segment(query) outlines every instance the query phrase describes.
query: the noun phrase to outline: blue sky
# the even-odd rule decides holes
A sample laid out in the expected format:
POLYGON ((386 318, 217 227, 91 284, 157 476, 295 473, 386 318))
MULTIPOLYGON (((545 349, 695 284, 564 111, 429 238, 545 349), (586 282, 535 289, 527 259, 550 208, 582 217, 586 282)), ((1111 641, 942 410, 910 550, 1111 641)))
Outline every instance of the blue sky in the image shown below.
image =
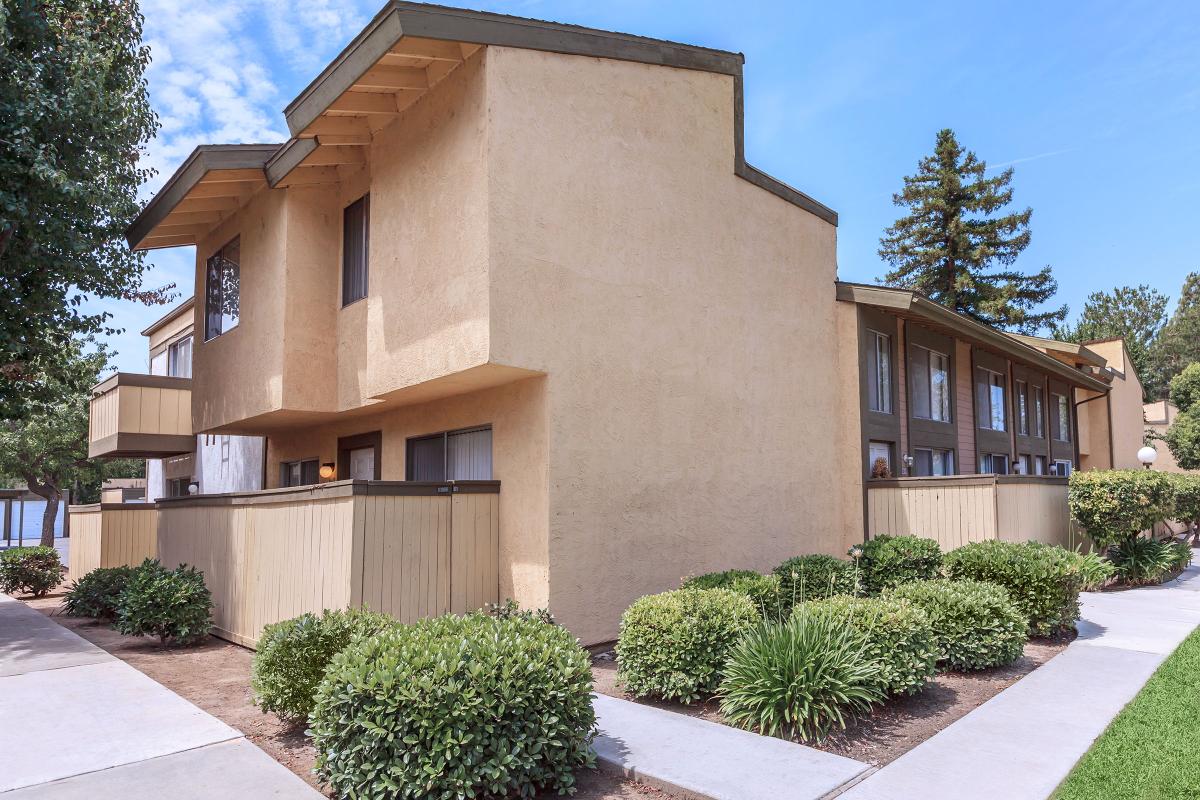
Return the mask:
MULTIPOLYGON (((1014 166, 1015 204, 1034 207, 1031 244, 1017 264, 1029 272, 1050 263, 1060 282, 1059 300, 1078 310, 1089 291, 1146 282, 1175 298, 1186 273, 1200 266, 1200 3, 987 3, 731 2, 520 0, 464 4, 470 7, 646 35, 745 53, 747 158, 751 163, 834 208, 840 213, 838 271, 844 280, 871 281, 886 271, 876 253, 880 232, 899 215, 890 196, 932 146, 936 130, 946 126, 991 166, 1014 166)), ((155 60, 148 74, 151 99, 164 124, 147 157, 160 173, 143 193, 148 197, 199 143, 284 141, 282 109, 377 11, 381 0, 250 0, 224 3, 189 0, 143 0, 146 38, 155 60)), ((122 371, 146 370, 145 344, 137 332, 165 310, 118 302, 101 303, 127 331, 110 339, 122 371)), ((192 293, 192 248, 153 252, 147 286, 175 282, 184 294, 192 293)))

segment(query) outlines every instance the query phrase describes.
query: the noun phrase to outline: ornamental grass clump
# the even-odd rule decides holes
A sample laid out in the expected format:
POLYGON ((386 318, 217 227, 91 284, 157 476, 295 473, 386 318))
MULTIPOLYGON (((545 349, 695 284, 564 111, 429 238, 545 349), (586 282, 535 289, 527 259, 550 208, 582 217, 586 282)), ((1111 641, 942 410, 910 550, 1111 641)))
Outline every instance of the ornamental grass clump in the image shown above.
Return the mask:
POLYGON ((881 535, 870 539, 861 546, 860 566, 864 589, 871 594, 877 594, 885 590, 911 581, 937 578, 942 562, 942 553, 936 540, 912 536, 899 536, 881 535))
POLYGON ((452 800, 482 797, 532 797, 540 792, 573 792, 576 769, 595 765, 591 744, 597 729, 591 700, 592 682, 589 656, 566 629, 524 616, 500 618, 478 613, 465 616, 446 616, 390 627, 375 636, 357 639, 333 658, 317 692, 308 730, 317 753, 316 774, 336 797, 452 800))
POLYGON ((782 592, 779 577, 775 575, 763 575, 756 572, 744 570, 730 570, 725 572, 711 573, 683 580, 681 588, 696 588, 701 589, 722 588, 749 597, 764 619, 779 621, 791 613, 793 604, 782 592))
POLYGON ((616 650, 619 679, 627 691, 636 696, 690 702, 711 695, 720 683, 726 657, 735 643, 760 621, 760 614, 747 596, 724 589, 680 589, 639 598, 623 613, 616 650))
POLYGON ((1135 537, 1123 541, 1108 550, 1107 557, 1112 564, 1121 583, 1130 586, 1157 585, 1169 576, 1184 568, 1190 563, 1192 552, 1186 543, 1173 541, 1160 541, 1150 537, 1135 537))
POLYGON ((845 728, 848 718, 867 712, 872 704, 883 699, 884 691, 877 677, 880 666, 871 656, 865 637, 838 616, 813 613, 802 605, 784 623, 764 623, 751 630, 731 649, 719 693, 721 712, 732 725, 770 735, 811 741, 823 739, 833 727, 845 728))
POLYGON ((1080 615, 1079 595, 1085 580, 1079 556, 1063 548, 1032 541, 1012 542, 987 540, 964 545, 945 555, 945 570, 950 579, 968 579, 995 584, 1004 588, 1012 601, 1026 618, 1032 635, 1045 636, 1073 629, 1080 615))
POLYGON ((119 597, 134 573, 134 567, 124 566, 94 569, 72 583, 64 597, 63 610, 67 616, 111 619, 115 617, 119 597))
POLYGON ((915 694, 935 675, 939 652, 932 625, 926 613, 918 606, 906 600, 890 597, 856 598, 842 596, 804 603, 801 607, 811 616, 828 617, 858 632, 864 639, 867 654, 879 665, 874 677, 883 693, 892 695, 915 694))
POLYGON ((772 571, 780 580, 780 590, 783 596, 790 604, 837 595, 857 595, 860 589, 859 570, 856 564, 820 553, 789 558, 772 571))
POLYGON ((939 653, 939 663, 948 669, 967 670, 982 669, 1011 663, 1021 656, 1028 637, 1028 620, 1011 601, 1004 589, 996 585, 969 580, 932 580, 909 583, 888 591, 887 595, 909 601, 922 608, 929 618, 939 653))
POLYGON ((360 609, 326 611, 319 616, 310 613, 265 626, 259 640, 252 667, 251 683, 255 703, 265 712, 270 711, 289 721, 303 721, 311 712, 316 691, 332 658, 358 637, 370 636, 399 623, 391 616, 360 609))
POLYGON ((9 548, 0 553, 0 592, 31 595, 35 597, 42 597, 61 583, 64 569, 57 551, 54 547, 36 546, 9 548))
POLYGON ((169 642, 184 644, 195 643, 203 639, 211 629, 212 599, 201 572, 192 567, 182 564, 172 570, 165 568, 156 560, 146 559, 133 573, 117 601, 114 628, 122 634, 136 636, 156 636, 164 646, 169 642))

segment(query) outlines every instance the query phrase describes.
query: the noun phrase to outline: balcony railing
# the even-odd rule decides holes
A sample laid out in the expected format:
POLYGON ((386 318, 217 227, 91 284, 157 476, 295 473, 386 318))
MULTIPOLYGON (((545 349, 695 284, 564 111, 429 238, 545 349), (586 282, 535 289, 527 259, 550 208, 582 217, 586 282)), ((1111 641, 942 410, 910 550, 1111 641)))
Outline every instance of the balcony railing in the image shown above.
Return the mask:
POLYGON ((867 526, 869 535, 912 535, 936 539, 945 551, 971 542, 992 539, 1007 541, 1035 540, 1073 549, 1084 540, 1070 517, 1067 501, 1068 482, 1066 478, 1035 476, 962 475, 945 477, 872 480, 867 483, 867 526))
POLYGON ((89 457, 159 458, 191 452, 195 445, 191 422, 191 379, 129 373, 118 373, 94 387, 89 412, 89 457))

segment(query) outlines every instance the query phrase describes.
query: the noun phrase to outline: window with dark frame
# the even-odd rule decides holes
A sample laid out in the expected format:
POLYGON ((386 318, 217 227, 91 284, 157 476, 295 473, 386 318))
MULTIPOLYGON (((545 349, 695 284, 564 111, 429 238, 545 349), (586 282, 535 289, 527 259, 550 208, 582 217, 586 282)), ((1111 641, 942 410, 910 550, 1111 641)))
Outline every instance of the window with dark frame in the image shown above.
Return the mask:
POLYGON ((313 485, 319 483, 319 459, 303 459, 280 463, 280 487, 289 487, 313 485))
POLYGON ((172 377, 191 378, 192 345, 193 339, 192 335, 187 335, 168 346, 168 369, 167 374, 172 377))
POLYGON ((342 306, 346 306, 367 296, 369 276, 368 270, 369 252, 369 193, 344 208, 343 216, 342 306))
POLYGON ((491 425, 443 432, 437 434, 411 438, 407 441, 406 456, 406 481, 492 480, 492 430, 491 425))
POLYGON ((1009 474, 1009 460, 1007 454, 983 454, 981 468, 982 474, 1009 474))
POLYGON ((1024 381, 1016 381, 1017 424, 1018 423, 1017 433, 1023 436, 1029 436, 1028 391, 1028 384, 1024 381))
POLYGON ((236 327, 240 316, 240 237, 236 237, 209 258, 206 263, 205 294, 205 315, 204 332, 206 342, 236 327))
POLYGON ((951 422, 950 393, 950 368, 948 355, 917 345, 913 345, 911 356, 913 375, 913 417, 940 422, 951 422))
POLYGON ((1070 417, 1069 399, 1064 395, 1052 393, 1051 398, 1052 411, 1054 415, 1052 419, 1052 435, 1056 441, 1065 442, 1071 442, 1070 417))
POLYGON ((954 461, 954 451, 947 449, 925 448, 914 448, 913 453, 913 472, 916 477, 932 477, 949 476, 955 474, 954 461))
POLYGON ((891 336, 874 331, 869 331, 868 378, 869 410, 881 413, 892 413, 891 366, 891 336))
POLYGON ((1032 386, 1033 408, 1033 436, 1036 438, 1045 438, 1045 416, 1043 387, 1039 386, 1032 386))
POLYGON ((977 402, 977 423, 979 428, 1000 431, 1006 431, 1006 422, 1005 377, 1001 374, 982 368, 977 368, 978 375, 976 384, 977 402))

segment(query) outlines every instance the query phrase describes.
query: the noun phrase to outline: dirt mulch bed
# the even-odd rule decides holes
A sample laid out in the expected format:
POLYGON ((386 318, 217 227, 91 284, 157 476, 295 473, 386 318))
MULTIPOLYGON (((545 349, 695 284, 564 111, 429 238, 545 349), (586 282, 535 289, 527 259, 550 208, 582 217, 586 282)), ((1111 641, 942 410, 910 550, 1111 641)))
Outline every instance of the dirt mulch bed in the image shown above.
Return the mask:
MULTIPOLYGON (((891 699, 868 716, 851 723, 847 730, 835 733, 822 743, 805 743, 816 748, 878 766, 887 764, 943 729, 1054 657, 1069 644, 1070 638, 1056 639, 1036 639, 1027 644, 1022 658, 1008 666, 974 672, 947 672, 939 674, 919 695, 891 699)), ((620 690, 616 677, 616 663, 606 653, 593 658, 593 673, 596 691, 621 699, 636 700, 620 690)), ((724 724, 717 701, 683 705, 678 703, 638 700, 645 704, 724 724)))
MULTIPOLYGON (((28 605, 105 650, 239 731, 269 755, 315 788, 321 789, 312 773, 316 753, 303 733, 303 728, 288 726, 273 713, 263 713, 251 703, 250 677, 253 651, 212 637, 196 647, 164 648, 152 640, 123 636, 100 621, 67 617, 58 613, 60 596, 25 601, 28 605)), ((583 770, 577 774, 578 784, 575 800, 667 800, 671 795, 603 772, 583 770)))

